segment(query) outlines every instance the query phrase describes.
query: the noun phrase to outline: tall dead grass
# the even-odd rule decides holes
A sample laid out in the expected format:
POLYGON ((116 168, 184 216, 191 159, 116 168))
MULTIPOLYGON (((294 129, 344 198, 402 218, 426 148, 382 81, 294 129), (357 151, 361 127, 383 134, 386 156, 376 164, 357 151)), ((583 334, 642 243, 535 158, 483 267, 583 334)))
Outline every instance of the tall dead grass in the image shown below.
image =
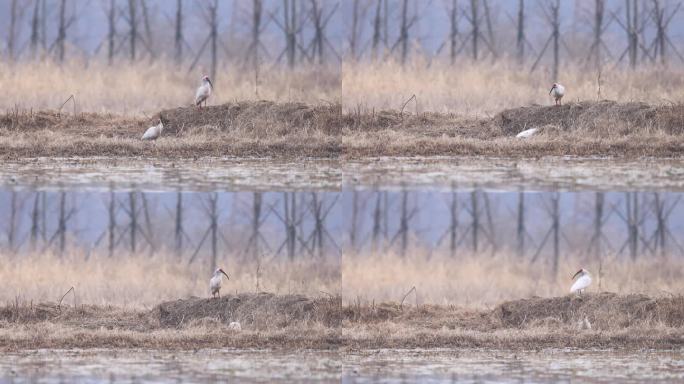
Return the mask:
MULTIPOLYGON (((0 96, 0 110, 18 109, 35 110, 58 109, 70 95, 74 95, 77 113, 85 112, 110 113, 123 116, 151 115, 162 109, 192 105, 195 91, 204 73, 197 71, 188 73, 187 69, 162 62, 151 64, 146 62, 111 66, 96 62, 87 63, 76 60, 60 65, 50 61, 17 65, 0 62, 0 89, 4 90, 0 96)), ((333 103, 339 102, 340 82, 339 69, 322 67, 301 67, 293 71, 270 67, 261 68, 256 82, 254 74, 239 68, 225 67, 220 69, 214 82, 215 89, 209 104, 213 105, 238 100, 252 100, 265 99, 279 102, 298 101, 310 104, 333 103)), ((70 113, 74 109, 70 100, 64 108, 70 113)))
POLYGON ((568 295, 572 276, 579 268, 584 267, 592 273, 593 283, 588 292, 610 291, 621 294, 640 293, 652 296, 684 293, 684 260, 676 258, 663 258, 641 257, 634 261, 607 255, 602 261, 587 259, 578 255, 562 255, 559 261, 558 276, 553 275, 550 260, 540 259, 533 263, 526 259, 517 257, 514 252, 501 252, 492 256, 485 253, 460 253, 454 257, 441 252, 428 256, 426 252, 417 249, 403 257, 390 252, 374 256, 368 253, 344 255, 342 263, 342 294, 344 303, 363 302, 400 302, 413 286, 417 288, 404 298, 407 304, 420 304, 456 305, 471 308, 490 308, 504 301, 536 296, 549 297, 568 295))
MULTIPOLYGON (((57 302, 73 285, 74 293, 67 294, 63 301, 71 305, 76 304, 111 305, 124 308, 150 308, 164 301, 194 296, 209 297, 208 281, 212 277, 208 262, 198 260, 188 265, 187 259, 178 259, 171 253, 161 252, 155 255, 115 255, 111 258, 104 255, 92 255, 88 258, 80 250, 73 250, 61 256, 51 253, 23 253, 19 255, 0 254, 0 279, 3 283, 3 288, 0 292, 0 303, 20 302, 24 303, 57 302)), ((265 259, 260 262, 237 262, 233 255, 227 255, 216 263, 230 275, 230 281, 224 278, 222 294, 257 291, 257 266, 259 279, 258 290, 280 294, 295 293, 310 296, 322 296, 321 291, 333 294, 339 293, 339 264, 333 261, 313 261, 309 258, 291 261, 286 259, 265 259)))
MULTIPOLYGON (((552 105, 553 101, 548 95, 551 84, 550 75, 542 71, 530 72, 528 68, 522 68, 513 62, 501 61, 495 64, 462 62, 454 66, 436 62, 431 65, 419 60, 404 67, 392 61, 375 64, 344 62, 342 73, 342 103, 345 111, 399 109, 414 93, 417 99, 405 105, 405 111, 413 113, 429 112, 454 113, 469 117, 482 117, 491 116, 505 109, 535 104, 552 105)), ((599 96, 598 73, 578 65, 563 66, 558 81, 566 87, 564 102, 583 100, 611 99, 619 102, 642 101, 654 105, 684 102, 684 69, 652 67, 635 70, 605 67, 600 76, 601 89, 599 96)))

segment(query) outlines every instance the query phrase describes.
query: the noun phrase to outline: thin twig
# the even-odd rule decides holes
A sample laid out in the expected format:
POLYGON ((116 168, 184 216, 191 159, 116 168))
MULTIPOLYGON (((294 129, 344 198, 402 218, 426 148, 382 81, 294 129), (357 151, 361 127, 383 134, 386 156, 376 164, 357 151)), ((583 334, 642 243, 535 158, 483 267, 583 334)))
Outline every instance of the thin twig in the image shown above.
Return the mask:
POLYGON ((403 112, 405 107, 411 100, 415 100, 416 106, 416 110, 417 108, 417 98, 415 94, 414 94, 407 100, 406 100, 402 106, 400 114, 401 119, 403 120, 403 112))
POLYGON ((404 310, 403 309, 403 304, 407 296, 412 292, 416 292, 417 295, 417 291, 415 286, 413 286, 404 296, 401 301, 400 305, 400 309, 404 310))
POLYGON ((73 285, 61 298, 58 305, 58 308, 61 314, 61 304, 66 295, 70 292, 73 291, 75 296, 75 291, 73 285))
POLYGON ((58 117, 62 118, 61 117, 61 111, 65 105, 69 100, 72 100, 73 104, 73 111, 74 117, 76 114, 75 98, 73 94, 68 98, 65 101, 60 107, 58 111, 58 117))

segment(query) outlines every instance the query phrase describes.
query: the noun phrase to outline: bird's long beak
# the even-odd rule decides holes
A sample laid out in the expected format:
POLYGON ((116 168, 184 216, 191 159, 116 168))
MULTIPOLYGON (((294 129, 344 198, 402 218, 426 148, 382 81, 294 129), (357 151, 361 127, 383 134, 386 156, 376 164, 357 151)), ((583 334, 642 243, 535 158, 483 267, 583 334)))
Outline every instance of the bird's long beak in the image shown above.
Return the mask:
POLYGON ((550 95, 554 88, 555 90, 556 86, 555 85, 553 86, 552 87, 549 92, 549 96, 550 95))
POLYGON ((213 90, 213 85, 210 79, 207 79, 207 80, 213 90))
POLYGON ((229 277, 226 273, 226 272, 221 269, 220 272, 224 274, 227 278, 228 280, 229 278, 229 277))
POLYGON ((573 276, 571 280, 574 280, 576 276, 577 276, 582 273, 582 270, 580 270, 576 272, 573 276))

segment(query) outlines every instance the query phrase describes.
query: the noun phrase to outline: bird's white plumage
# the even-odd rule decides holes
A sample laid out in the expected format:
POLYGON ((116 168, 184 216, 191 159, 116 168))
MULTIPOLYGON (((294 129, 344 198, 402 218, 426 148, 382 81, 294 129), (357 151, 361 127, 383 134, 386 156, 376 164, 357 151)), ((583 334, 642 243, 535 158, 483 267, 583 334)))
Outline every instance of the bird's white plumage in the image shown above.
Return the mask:
POLYGON ((202 102, 204 102, 211 96, 213 89, 212 84, 208 77, 205 76, 202 81, 202 85, 197 89, 195 99, 195 105, 200 106, 202 102))
POLYGON ((220 268, 219 268, 215 270, 215 271, 212 278, 210 280, 210 289, 212 296, 214 296, 218 294, 220 298, 220 291, 222 284, 222 275, 225 275, 228 279, 228 275, 220 268))
POLYGON ((164 126, 162 121, 160 118, 159 124, 158 124, 147 129, 143 135, 141 139, 144 140, 155 140, 160 137, 163 131, 164 126))
POLYGON ((586 288, 590 286, 592 280, 589 272, 583 269, 579 273, 578 271, 579 276, 570 288, 570 292, 573 293, 577 292, 582 293, 586 288))
POLYGON ((556 104, 560 104, 561 100, 565 94, 565 89, 563 85, 556 83, 554 83, 551 90, 550 89, 550 94, 554 99, 556 104))
POLYGON ((532 129, 528 129, 521 132, 516 135, 516 138, 528 138, 538 133, 539 129, 540 128, 530 128, 532 129))

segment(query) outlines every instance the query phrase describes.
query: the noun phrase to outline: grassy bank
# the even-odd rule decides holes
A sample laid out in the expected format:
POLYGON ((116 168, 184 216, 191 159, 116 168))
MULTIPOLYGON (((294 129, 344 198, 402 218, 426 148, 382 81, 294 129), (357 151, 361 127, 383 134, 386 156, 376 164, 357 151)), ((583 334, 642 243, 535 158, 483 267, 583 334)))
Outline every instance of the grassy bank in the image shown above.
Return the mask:
POLYGON ((264 348, 316 348, 333 349, 462 347, 515 349, 562 348, 680 348, 684 343, 684 300, 681 296, 653 298, 643 295, 619 295, 607 293, 549 298, 534 298, 505 302, 490 310, 475 311, 449 306, 411 306, 394 303, 343 305, 339 297, 310 298, 297 295, 278 296, 263 293, 230 295, 219 299, 202 299, 194 298, 163 303, 150 310, 127 311, 113 307, 80 306, 75 308, 50 304, 11 304, 0 308, 0 349, 11 350, 42 348, 143 348, 188 349, 215 347, 264 348), (231 321, 240 321, 242 329, 238 331, 227 326, 231 321))
POLYGON ((542 156, 607 156, 629 158, 646 156, 659 157, 677 157, 684 148, 684 105, 654 106, 641 103, 593 102, 570 103, 559 107, 528 106, 502 111, 493 117, 474 119, 451 114, 429 113, 411 113, 394 110, 343 112, 340 104, 314 104, 241 101, 199 109, 187 107, 160 111, 166 125, 163 138, 153 143, 140 141, 140 137, 147 127, 157 123, 158 113, 149 118, 127 118, 105 114, 86 114, 66 115, 51 111, 36 112, 15 109, 0 116, 0 156, 6 159, 38 157, 100 156, 166 158, 194 158, 208 156, 304 157, 355 158, 387 156, 473 155, 536 158, 542 156), (537 127, 540 133, 531 138, 522 140, 514 137, 518 132, 537 127))

